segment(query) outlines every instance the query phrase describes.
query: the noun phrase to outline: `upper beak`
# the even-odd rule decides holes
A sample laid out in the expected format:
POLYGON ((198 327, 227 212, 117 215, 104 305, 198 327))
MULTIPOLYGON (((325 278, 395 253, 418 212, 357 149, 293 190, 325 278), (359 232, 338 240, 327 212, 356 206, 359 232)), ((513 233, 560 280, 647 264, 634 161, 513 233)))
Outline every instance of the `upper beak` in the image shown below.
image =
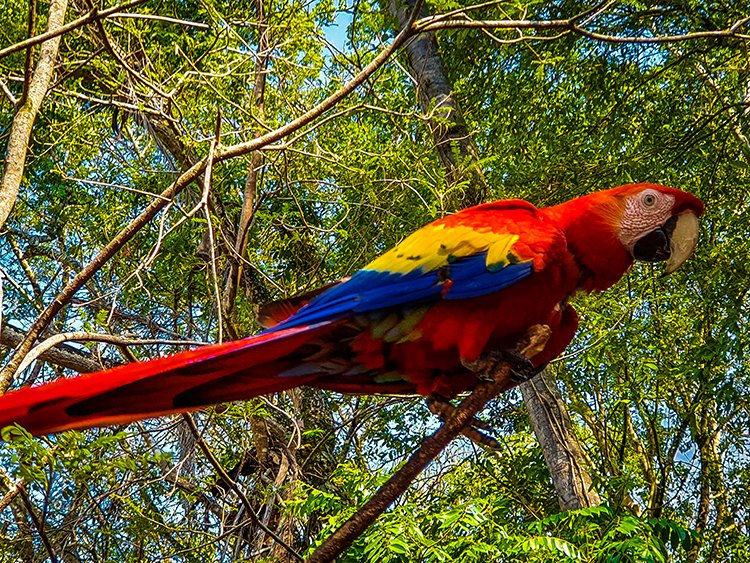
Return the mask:
POLYGON ((670 237, 670 255, 666 263, 665 274, 670 274, 679 268, 692 254, 697 243, 699 231, 699 223, 698 218, 693 212, 687 212, 677 216, 677 221, 670 237))
POLYGON ((661 227, 644 236, 637 241, 633 249, 633 254, 636 259, 650 261, 666 261, 665 275, 673 272, 679 268, 692 254, 697 242, 699 230, 698 217, 690 210, 679 215, 673 216, 661 227))

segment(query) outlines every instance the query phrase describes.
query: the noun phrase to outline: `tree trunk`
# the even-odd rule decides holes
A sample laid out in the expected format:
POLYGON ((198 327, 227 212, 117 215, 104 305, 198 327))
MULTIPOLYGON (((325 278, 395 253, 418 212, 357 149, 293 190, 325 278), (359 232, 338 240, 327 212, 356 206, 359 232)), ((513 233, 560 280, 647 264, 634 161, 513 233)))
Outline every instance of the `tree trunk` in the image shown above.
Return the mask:
POLYGON ((542 449, 546 464, 552 477, 562 510, 573 510, 596 505, 601 502, 599 496, 592 486, 592 482, 589 472, 589 462, 573 430, 571 419, 550 371, 546 369, 535 377, 519 386, 521 391, 533 429, 542 449))
MULTIPOLYGON (((452 94, 452 87, 443 67, 438 50, 438 44, 434 33, 422 33, 411 39, 405 46, 410 70, 416 83, 420 107, 429 116, 428 125, 433 138, 438 156, 445 170, 449 188, 461 182, 469 182, 461 191, 446 190, 453 195, 446 198, 445 207, 449 212, 481 203, 487 195, 487 185, 480 165, 477 151, 472 141, 470 132, 459 106, 452 94)), ((400 29, 404 27, 413 8, 413 3, 408 0, 390 0, 389 11, 397 20, 400 29)), ((423 15, 427 15, 423 7, 423 15)))
MULTIPOLYGON (((4 225, 17 198, 25 167, 25 163, 33 126, 52 79, 57 58, 61 37, 57 36, 44 42, 41 47, 37 64, 29 82, 24 87, 23 103, 13 119, 7 145, 4 170, 0 184, 0 227, 4 225)), ((53 31, 63 25, 67 8, 67 0, 54 0, 50 3, 47 32, 53 31)))
MULTIPOLYGON (((434 33, 422 33, 406 45, 409 68, 417 83, 420 107, 431 116, 429 122, 431 132, 450 183, 468 179, 469 185, 462 200, 456 201, 454 197, 448 202, 458 209, 481 202, 489 191, 480 165, 477 151, 457 102, 452 95, 452 86, 445 72, 439 55, 437 41, 434 33)), ((542 449, 563 510, 579 509, 601 503, 598 494, 593 490, 588 461, 572 428, 572 422, 552 377, 546 369, 536 377, 520 386, 532 426, 542 449)), ((389 11, 403 27, 414 5, 409 0, 390 0, 389 11)))

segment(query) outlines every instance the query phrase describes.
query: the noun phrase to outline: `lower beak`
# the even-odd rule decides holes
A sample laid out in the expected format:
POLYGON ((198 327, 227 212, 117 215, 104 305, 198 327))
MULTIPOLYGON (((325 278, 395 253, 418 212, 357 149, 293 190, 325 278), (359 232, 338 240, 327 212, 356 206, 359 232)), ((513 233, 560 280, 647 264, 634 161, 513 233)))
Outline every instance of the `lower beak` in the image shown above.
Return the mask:
POLYGON ((686 212, 671 218, 661 227, 649 233, 637 241, 633 249, 633 254, 636 259, 648 261, 666 261, 665 274, 670 274, 676 270, 691 256, 697 243, 699 228, 698 216, 691 212, 686 212))

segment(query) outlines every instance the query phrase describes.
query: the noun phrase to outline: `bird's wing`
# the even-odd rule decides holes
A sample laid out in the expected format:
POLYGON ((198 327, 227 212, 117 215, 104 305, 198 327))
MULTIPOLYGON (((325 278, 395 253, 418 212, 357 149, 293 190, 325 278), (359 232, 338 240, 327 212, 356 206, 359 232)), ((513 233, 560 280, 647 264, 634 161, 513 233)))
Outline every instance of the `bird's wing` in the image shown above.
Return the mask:
POLYGON ((527 202, 512 200, 481 205, 436 221, 417 231, 343 282, 316 296, 272 330, 322 322, 349 316, 394 308, 419 306, 440 300, 466 299, 493 293, 516 283, 545 267, 548 257, 546 250, 553 246, 557 250, 564 245, 564 238, 554 226, 545 223, 535 207, 527 202))

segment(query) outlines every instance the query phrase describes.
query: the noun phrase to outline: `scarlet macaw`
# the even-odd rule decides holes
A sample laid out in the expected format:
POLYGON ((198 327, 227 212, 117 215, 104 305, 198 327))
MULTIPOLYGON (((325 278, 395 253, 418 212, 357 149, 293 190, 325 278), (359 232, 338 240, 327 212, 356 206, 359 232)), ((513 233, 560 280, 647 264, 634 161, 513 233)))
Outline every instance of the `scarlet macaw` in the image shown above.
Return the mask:
POLYGON ((450 398, 475 386, 478 377, 465 366, 491 350, 511 349, 532 325, 546 324, 552 332, 544 350, 530 359, 534 367, 542 366, 560 354, 572 340, 578 324, 577 314, 567 301, 577 290, 601 292, 622 278, 635 259, 666 262, 666 273, 674 271, 690 256, 696 244, 703 203, 691 194, 658 185, 641 183, 598 192, 552 207, 540 209, 523 200, 499 201, 476 206, 437 220, 419 230, 349 278, 307 296, 270 305, 261 313, 268 330, 256 336, 12 392, 0 397, 0 427, 17 422, 36 435, 113 424, 196 409, 221 402, 240 400, 308 384, 345 393, 412 393, 450 398))

